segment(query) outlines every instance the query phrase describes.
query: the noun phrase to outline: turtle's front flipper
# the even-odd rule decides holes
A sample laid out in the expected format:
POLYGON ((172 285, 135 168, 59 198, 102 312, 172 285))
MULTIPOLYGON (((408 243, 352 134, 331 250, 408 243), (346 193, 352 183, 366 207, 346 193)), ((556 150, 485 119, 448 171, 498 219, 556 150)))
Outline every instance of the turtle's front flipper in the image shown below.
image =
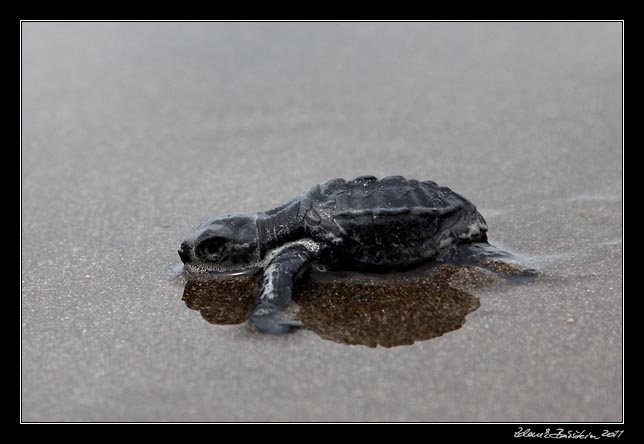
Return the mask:
POLYGON ((510 253, 499 249, 485 242, 458 245, 445 252, 440 259, 446 262, 453 262, 480 267, 494 271, 507 278, 518 277, 518 278, 537 277, 540 273, 533 268, 526 266, 521 259, 510 253))
POLYGON ((259 290, 258 301, 251 314, 249 321, 260 331, 273 334, 283 334, 288 333, 303 324, 286 317, 283 312, 291 300, 295 277, 315 258, 319 249, 318 244, 310 243, 295 243, 282 248, 270 261, 264 270, 263 277, 259 290))

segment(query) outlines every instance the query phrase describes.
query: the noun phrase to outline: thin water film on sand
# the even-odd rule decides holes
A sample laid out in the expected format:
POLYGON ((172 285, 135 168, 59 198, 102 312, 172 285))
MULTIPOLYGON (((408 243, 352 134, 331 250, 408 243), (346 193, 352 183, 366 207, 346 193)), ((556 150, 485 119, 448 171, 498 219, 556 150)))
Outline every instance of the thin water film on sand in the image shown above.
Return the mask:
MULTIPOLYGON (((377 274, 336 273, 313 271, 296 282, 294 299, 287 309, 290 316, 301 323, 303 328, 314 332, 323 338, 341 343, 358 345, 392 347, 411 344, 437 337, 462 327, 468 314, 479 308, 480 301, 472 292, 489 284, 500 278, 487 271, 465 265, 436 264, 403 273, 377 274)), ((207 322, 219 325, 241 324, 247 321, 255 303, 260 276, 256 273, 236 276, 221 275, 188 279, 183 294, 183 300, 188 307, 199 312, 207 322)))

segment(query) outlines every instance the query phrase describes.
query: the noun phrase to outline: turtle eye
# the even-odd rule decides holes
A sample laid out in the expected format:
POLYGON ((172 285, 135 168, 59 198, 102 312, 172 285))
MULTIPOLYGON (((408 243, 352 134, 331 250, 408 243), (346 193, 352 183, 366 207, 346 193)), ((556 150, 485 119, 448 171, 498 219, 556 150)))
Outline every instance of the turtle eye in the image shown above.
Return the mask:
POLYGON ((202 254, 212 256, 216 256, 220 253, 225 242, 225 239, 220 237, 213 237, 208 239, 201 242, 198 249, 202 254))

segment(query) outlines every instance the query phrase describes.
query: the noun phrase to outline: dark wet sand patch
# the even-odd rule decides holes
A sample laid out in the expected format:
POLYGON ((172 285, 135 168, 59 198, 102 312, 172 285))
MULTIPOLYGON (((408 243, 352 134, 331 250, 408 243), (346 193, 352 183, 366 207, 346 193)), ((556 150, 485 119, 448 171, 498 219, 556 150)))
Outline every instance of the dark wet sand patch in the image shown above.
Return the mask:
POLYGON ((218 277, 211 280, 195 281, 188 281, 184 289, 183 300, 188 308, 199 311, 204 319, 212 324, 225 325, 239 324, 246 321, 252 308, 257 285, 257 276, 240 276, 232 277, 218 277))
MULTIPOLYGON (((408 272, 383 275, 314 272, 301 278, 296 284, 294 300, 288 310, 289 315, 302 322, 306 328, 326 339, 347 344, 390 347, 405 345, 437 337, 462 327, 467 314, 479 308, 480 300, 467 291, 487 285, 496 278, 487 273, 472 267, 452 265, 440 265, 408 272)), ((239 324, 246 321, 254 304, 259 275, 247 276, 222 276, 209 280, 190 280, 186 283, 183 299, 188 307, 199 311, 204 319, 214 324, 222 325, 239 324)))

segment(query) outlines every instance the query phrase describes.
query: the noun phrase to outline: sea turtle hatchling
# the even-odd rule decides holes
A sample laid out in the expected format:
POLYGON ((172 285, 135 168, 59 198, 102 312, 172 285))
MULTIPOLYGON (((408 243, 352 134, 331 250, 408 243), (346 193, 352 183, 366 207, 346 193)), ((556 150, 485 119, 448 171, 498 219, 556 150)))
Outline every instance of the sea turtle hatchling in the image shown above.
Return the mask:
POLYGON ((487 224, 474 205, 462 196, 431 181, 421 181, 394 176, 378 179, 372 176, 361 176, 349 181, 337 178, 315 186, 305 193, 272 210, 255 214, 229 214, 203 222, 182 244, 178 252, 186 270, 233 273, 261 269, 263 274, 255 306, 249 320, 260 331, 276 334, 286 333, 302 325, 283 314, 291 299, 296 277, 313 264, 323 269, 377 272, 408 269, 430 260, 445 261, 456 259, 481 264, 489 263, 490 259, 507 262, 512 256, 487 244, 487 224))

